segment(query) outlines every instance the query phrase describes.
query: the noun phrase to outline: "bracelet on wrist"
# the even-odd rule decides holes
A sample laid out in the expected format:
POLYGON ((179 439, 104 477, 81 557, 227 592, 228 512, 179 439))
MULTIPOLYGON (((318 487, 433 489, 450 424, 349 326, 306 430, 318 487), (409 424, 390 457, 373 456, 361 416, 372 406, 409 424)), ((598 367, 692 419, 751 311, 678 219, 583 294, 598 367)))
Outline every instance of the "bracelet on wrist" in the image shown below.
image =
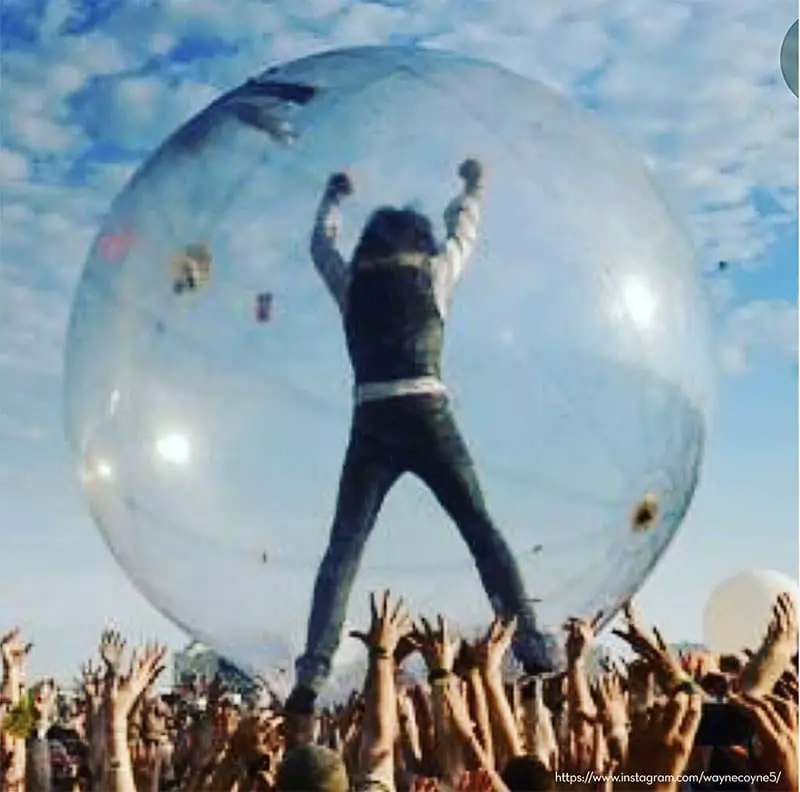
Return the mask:
POLYGON ((369 652, 370 658, 374 660, 393 660, 393 654, 384 647, 377 646, 379 647, 372 647, 369 652))
POLYGON ((433 684, 445 681, 449 679, 451 675, 451 671, 444 668, 438 668, 430 671, 428 678, 429 683, 433 684))

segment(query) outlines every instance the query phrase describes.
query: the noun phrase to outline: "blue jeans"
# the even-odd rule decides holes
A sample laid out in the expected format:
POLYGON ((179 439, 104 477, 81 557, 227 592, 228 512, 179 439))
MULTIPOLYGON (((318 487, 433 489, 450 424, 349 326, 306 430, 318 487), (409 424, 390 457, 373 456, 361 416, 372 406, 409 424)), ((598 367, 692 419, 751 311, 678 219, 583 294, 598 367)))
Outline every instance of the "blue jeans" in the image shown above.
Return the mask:
POLYGON ((482 583, 496 614, 519 619, 514 650, 519 660, 529 669, 545 671, 553 668, 552 648, 537 629, 534 613, 513 554, 488 513, 472 458, 458 429, 446 395, 414 395, 367 402, 356 407, 341 478, 337 504, 329 544, 316 577, 305 653, 296 661, 297 685, 319 692, 330 673, 332 657, 337 650, 351 591, 368 540, 387 494, 396 481, 406 472, 416 474, 431 490, 454 522, 471 553, 482 583))

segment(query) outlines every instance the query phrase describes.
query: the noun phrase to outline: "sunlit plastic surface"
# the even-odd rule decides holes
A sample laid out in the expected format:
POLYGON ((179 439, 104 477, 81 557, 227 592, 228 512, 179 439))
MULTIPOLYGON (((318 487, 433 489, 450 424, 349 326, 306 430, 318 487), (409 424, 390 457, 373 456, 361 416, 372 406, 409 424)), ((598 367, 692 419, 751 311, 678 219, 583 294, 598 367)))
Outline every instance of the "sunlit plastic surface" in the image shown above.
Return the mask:
MULTIPOLYGON (((543 621, 555 629, 566 616, 612 611, 639 588, 682 522, 698 482, 711 395, 705 312, 689 241, 670 215, 642 164, 592 118, 541 86, 493 66, 441 52, 377 47, 322 54, 272 70, 220 99, 166 141, 114 202, 91 251, 74 305, 66 358, 65 409, 68 434, 91 513, 121 566, 148 600, 189 632, 247 665, 286 664, 302 644, 315 570, 326 544, 351 415, 350 374, 339 315, 308 257, 308 239, 318 199, 330 172, 345 168, 354 174, 358 190, 345 206, 342 249, 348 256, 367 216, 378 204, 412 204, 440 223, 445 205, 459 187, 455 169, 465 156, 479 157, 490 170, 479 245, 453 300, 444 367, 460 424, 474 455, 490 507, 518 557, 543 621)), ((385 585, 407 596, 413 609, 445 612, 466 630, 490 617, 469 553, 434 500, 414 479, 403 479, 390 495, 367 550, 351 603, 351 622, 364 622, 368 591, 385 585)), ((339 662, 358 649, 346 643, 339 662)))
POLYGON ((738 653, 747 650, 756 651, 760 646, 766 634, 778 596, 783 593, 789 593, 798 605, 798 582, 776 571, 754 569, 741 572, 725 580, 716 587, 709 598, 704 614, 704 641, 712 651, 720 653, 738 653))

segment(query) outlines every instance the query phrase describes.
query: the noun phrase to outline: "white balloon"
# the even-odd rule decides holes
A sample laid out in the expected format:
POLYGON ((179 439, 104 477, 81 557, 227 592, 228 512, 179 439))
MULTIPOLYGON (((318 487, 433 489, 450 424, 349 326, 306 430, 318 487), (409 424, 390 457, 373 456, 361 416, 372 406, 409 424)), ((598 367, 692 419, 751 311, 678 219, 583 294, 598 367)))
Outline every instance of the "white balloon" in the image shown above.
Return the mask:
POLYGON ((766 570, 747 570, 725 580, 712 592, 706 605, 704 616, 704 635, 706 645, 716 653, 740 652, 744 649, 756 650, 762 642, 771 618, 772 607, 780 593, 789 592, 798 603, 798 582, 778 572, 766 570))

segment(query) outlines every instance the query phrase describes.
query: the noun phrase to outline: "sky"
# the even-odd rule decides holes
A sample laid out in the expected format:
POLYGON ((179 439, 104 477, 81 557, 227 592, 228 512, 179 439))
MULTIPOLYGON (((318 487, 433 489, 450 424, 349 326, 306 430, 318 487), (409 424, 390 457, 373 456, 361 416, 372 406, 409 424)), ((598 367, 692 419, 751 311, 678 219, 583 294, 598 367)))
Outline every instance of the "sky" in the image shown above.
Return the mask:
MULTIPOLYGON (((20 624, 36 643, 33 672, 68 676, 86 656, 102 628, 112 622, 134 637, 154 635, 176 647, 187 639, 142 598, 116 565, 90 518, 77 482, 62 426, 62 359, 69 308, 91 243, 112 199, 147 156, 178 126, 222 93, 272 64, 334 47, 392 43, 442 47, 492 61, 543 83, 594 114, 645 160, 693 237, 704 290, 711 306, 717 394, 700 487, 684 526, 637 599, 642 610, 672 640, 698 640, 702 634, 702 606, 716 583, 744 568, 761 567, 797 577, 797 255, 797 102, 779 75, 779 51, 784 34, 797 17, 791 3, 757 0, 713 4, 696 0, 573 0, 527 5, 437 0, 290 3, 247 0, 84 1, 4 0, 0 16, 3 35, 0 168, 0 481, 0 628, 20 624)), ((151 550, 161 576, 194 579, 200 589, 231 588, 232 580, 213 580, 213 564, 193 574, 191 560, 171 565, 157 555, 168 544, 156 535, 151 550)))

